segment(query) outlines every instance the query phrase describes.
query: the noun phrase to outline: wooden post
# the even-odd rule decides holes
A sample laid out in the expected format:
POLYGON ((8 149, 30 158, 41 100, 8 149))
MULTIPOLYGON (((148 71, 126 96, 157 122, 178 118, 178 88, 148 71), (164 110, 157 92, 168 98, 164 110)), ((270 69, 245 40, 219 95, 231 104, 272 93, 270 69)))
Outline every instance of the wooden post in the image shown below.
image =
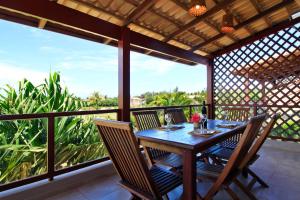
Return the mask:
POLYGON ((49 181, 52 181, 54 176, 55 166, 55 120, 54 116, 50 116, 49 118, 48 116, 48 133, 47 138, 48 136, 47 155, 47 161, 48 175, 49 181))
POLYGON ((123 121, 130 122, 130 29, 125 27, 123 27, 121 33, 121 38, 118 42, 118 107, 119 105, 118 119, 119 121, 123 121))
POLYGON ((207 66, 207 95, 208 113, 208 118, 210 119, 214 119, 215 117, 215 113, 214 96, 214 63, 212 58, 207 66))
POLYGON ((183 152, 183 194, 183 198, 181 199, 188 200, 196 200, 197 193, 196 178, 196 159, 195 152, 188 150, 187 150, 183 152))

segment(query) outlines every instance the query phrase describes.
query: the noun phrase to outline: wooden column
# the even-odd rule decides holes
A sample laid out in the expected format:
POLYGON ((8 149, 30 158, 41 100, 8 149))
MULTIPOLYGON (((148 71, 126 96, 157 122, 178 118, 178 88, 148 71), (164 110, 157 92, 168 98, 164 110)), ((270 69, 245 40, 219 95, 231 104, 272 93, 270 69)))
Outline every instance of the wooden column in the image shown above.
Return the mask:
POLYGON ((210 119, 214 119, 215 117, 215 112, 214 95, 214 63, 212 58, 209 62, 209 64, 207 66, 207 104, 209 104, 208 109, 209 107, 208 114, 208 118, 210 119))
POLYGON ((121 29, 121 38, 118 42, 118 103, 119 109, 118 116, 118 120, 123 121, 129 122, 130 120, 130 29, 125 27, 121 29))

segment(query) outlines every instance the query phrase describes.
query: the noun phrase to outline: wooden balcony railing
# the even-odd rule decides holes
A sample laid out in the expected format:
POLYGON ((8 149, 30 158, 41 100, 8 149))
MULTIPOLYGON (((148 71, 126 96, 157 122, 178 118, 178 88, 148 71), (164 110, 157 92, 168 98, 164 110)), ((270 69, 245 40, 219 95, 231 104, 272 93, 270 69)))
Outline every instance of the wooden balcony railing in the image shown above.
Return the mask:
MULTIPOLYGON (((11 182, 0 184, 0 191, 3 191, 31 183, 45 179, 53 180, 55 176, 70 172, 79 169, 99 163, 110 159, 105 157, 94 160, 88 161, 61 169, 55 169, 55 125, 55 121, 57 118, 78 116, 95 115, 113 113, 117 114, 119 111, 119 109, 109 109, 107 110, 97 110, 85 111, 65 112, 49 113, 27 114, 4 115, 0 115, 0 121, 28 120, 47 119, 47 155, 47 171, 43 174, 29 177, 11 182)), ((179 108, 188 109, 188 114, 190 119, 194 107, 200 107, 203 105, 187 105, 185 106, 175 106, 155 107, 133 108, 132 107, 131 111, 154 110, 160 110, 164 112, 166 109, 173 108, 179 108)))

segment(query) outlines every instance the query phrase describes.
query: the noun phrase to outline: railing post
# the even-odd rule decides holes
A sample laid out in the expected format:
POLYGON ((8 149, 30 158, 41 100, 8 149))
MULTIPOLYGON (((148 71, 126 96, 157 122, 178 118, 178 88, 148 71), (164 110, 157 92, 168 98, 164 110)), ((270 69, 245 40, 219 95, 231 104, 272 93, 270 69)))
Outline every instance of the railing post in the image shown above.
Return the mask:
POLYGON ((51 181, 53 180, 55 167, 54 168, 55 156, 54 158, 55 154, 55 117, 51 115, 51 116, 48 117, 48 135, 47 156, 47 161, 48 173, 49 181, 51 181))
POLYGON ((118 42, 118 107, 119 105, 118 119, 119 121, 123 121, 130 122, 130 29, 125 27, 126 28, 122 28, 121 34, 121 38, 118 42))
POLYGON ((208 118, 210 119, 214 119, 215 117, 215 112, 214 95, 214 64, 213 60, 214 59, 210 60, 209 65, 207 65, 207 104, 209 105, 208 118))

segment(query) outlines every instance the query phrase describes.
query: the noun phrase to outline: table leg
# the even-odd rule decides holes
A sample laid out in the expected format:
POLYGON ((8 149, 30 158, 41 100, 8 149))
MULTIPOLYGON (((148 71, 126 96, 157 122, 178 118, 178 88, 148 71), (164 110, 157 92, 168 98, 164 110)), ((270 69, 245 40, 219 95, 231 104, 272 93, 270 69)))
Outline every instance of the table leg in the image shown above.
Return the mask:
POLYGON ((185 150, 183 154, 183 198, 185 200, 196 200, 197 189, 196 184, 196 156, 194 152, 193 151, 185 150))

